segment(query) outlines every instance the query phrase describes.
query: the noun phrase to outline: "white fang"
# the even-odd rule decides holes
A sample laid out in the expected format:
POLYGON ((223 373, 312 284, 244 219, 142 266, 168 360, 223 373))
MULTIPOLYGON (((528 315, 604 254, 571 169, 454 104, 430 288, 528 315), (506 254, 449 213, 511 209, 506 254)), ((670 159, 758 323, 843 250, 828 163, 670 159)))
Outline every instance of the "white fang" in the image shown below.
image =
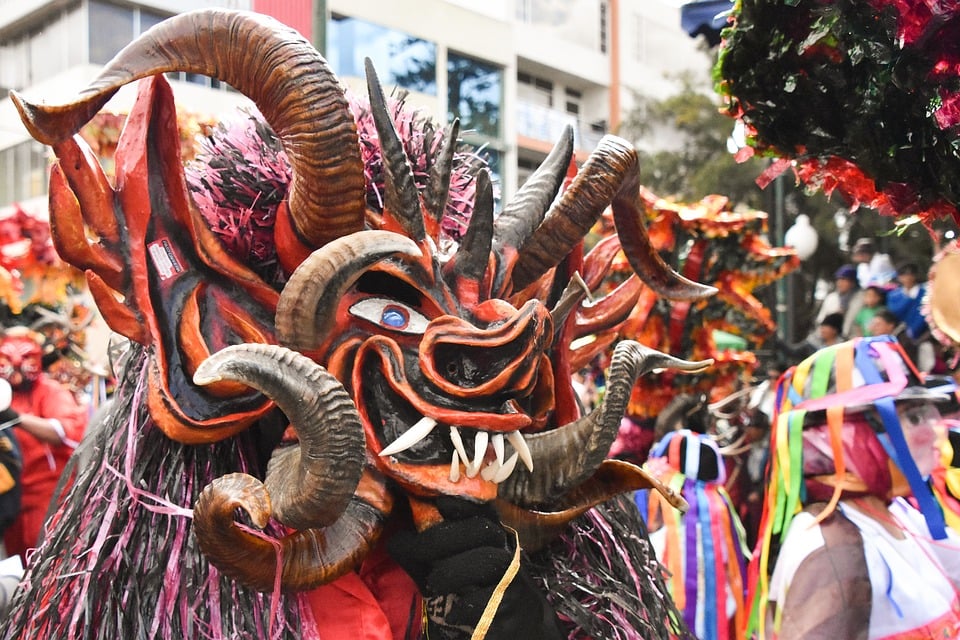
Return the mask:
POLYGON ((449 476, 449 480, 454 483, 458 482, 460 478, 460 458, 458 452, 454 449, 452 456, 449 476))
POLYGON ((507 434, 507 440, 513 447, 528 470, 528 471, 533 472, 533 460, 528 446, 522 435, 518 431, 514 431, 507 434))
POLYGON ((384 456, 394 455, 411 448, 432 432, 438 421, 428 417, 423 417, 416 423, 389 445, 382 450, 379 455, 384 456))

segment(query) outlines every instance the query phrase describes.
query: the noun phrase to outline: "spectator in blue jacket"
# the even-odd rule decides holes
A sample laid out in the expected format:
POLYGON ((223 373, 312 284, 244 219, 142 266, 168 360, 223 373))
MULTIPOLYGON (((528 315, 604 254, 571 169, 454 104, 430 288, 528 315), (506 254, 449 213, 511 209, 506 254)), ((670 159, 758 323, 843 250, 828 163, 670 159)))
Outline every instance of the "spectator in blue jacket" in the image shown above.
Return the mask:
POLYGON ((919 270, 916 264, 906 263, 897 270, 897 287, 887 293, 886 306, 898 319, 906 325, 907 336, 914 340, 920 340, 930 330, 921 309, 926 290, 926 283, 920 281, 919 270))

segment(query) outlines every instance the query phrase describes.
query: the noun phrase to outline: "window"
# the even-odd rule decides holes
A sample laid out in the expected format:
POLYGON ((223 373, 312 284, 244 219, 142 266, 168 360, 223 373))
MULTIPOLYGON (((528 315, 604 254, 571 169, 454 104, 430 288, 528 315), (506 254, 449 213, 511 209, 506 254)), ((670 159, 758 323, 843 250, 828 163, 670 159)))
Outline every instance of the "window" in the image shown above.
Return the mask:
POLYGON ((5 96, 10 89, 21 90, 30 84, 30 53, 29 40, 25 38, 20 38, 16 40, 4 42, 0 47, 0 88, 5 96))
POLYGON ((328 24, 327 45, 328 61, 336 74, 342 77, 365 77, 364 58, 369 57, 373 62, 381 82, 384 86, 395 85, 408 90, 436 96, 436 44, 409 35, 358 19, 334 15, 328 24))
POLYGON ((89 62, 97 64, 106 64, 125 46, 132 41, 135 35, 134 26, 134 13, 132 9, 98 1, 92 1, 89 5, 89 62))
POLYGON ((77 2, 50 15, 47 19, 12 38, 0 43, 0 87, 4 96, 11 89, 20 90, 63 71, 78 61, 85 61, 83 14, 77 2))
POLYGON ((38 142, 31 140, 0 151, 0 203, 7 203, 16 202, 43 195, 47 188, 47 170, 48 164, 46 148, 38 142))
MULTIPOLYGON (((92 0, 89 4, 88 24, 90 48, 89 62, 99 64, 106 64, 124 47, 135 39, 136 37, 170 16, 143 8, 120 6, 98 0, 92 0)), ((173 78, 178 78, 177 74, 173 74, 173 78)))
POLYGON ((536 170, 539 167, 540 163, 532 159, 521 157, 517 161, 517 184, 518 188, 523 186, 530 177, 536 170))
POLYGON ((516 11, 515 15, 517 20, 522 23, 532 23, 533 21, 534 14, 531 0, 518 0, 515 7, 516 11))
MULTIPOLYGON (((449 121, 459 117, 463 141, 475 149, 477 154, 486 161, 497 195, 502 182, 502 165, 505 146, 502 139, 501 116, 503 93, 503 70, 498 66, 449 51, 448 56, 448 115, 449 121)), ((494 205, 499 209, 499 194, 494 205)))
POLYGON ((138 23, 137 27, 137 32, 141 34, 167 18, 169 16, 141 8, 137 13, 138 23))
POLYGON ((534 76, 528 73, 522 72, 518 72, 517 76, 518 86, 518 98, 522 101, 548 108, 553 107, 553 83, 548 80, 534 76))
POLYGON ((582 100, 582 92, 578 90, 570 88, 566 88, 565 92, 566 96, 565 109, 566 113, 579 117, 582 100))
POLYGON ((503 151, 491 145, 485 144, 475 144, 470 141, 470 137, 468 135, 464 142, 466 146, 470 148, 475 155, 483 160, 488 171, 493 186, 495 211, 499 211, 501 206, 503 177, 503 151))
POLYGON ((501 139, 501 105, 503 93, 503 70, 495 65, 450 52, 448 56, 448 107, 450 120, 458 116, 463 131, 472 131, 492 141, 501 139))
POLYGON ((646 32, 646 22, 642 15, 634 14, 633 27, 634 34, 632 40, 633 58, 638 62, 646 62, 645 52, 646 32))

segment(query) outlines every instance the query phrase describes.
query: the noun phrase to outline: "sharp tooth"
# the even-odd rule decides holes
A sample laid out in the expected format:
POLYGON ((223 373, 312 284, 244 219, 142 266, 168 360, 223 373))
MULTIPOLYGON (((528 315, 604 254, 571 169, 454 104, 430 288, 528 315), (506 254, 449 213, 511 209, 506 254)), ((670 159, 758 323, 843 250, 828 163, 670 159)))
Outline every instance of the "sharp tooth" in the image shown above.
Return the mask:
POLYGON ((492 481, 499 471, 501 466, 497 461, 493 461, 488 465, 481 471, 481 477, 485 480, 492 481))
POLYGON ((437 423, 434 419, 427 417, 423 417, 416 423, 389 445, 380 452, 380 457, 385 456, 394 455, 410 448, 415 445, 428 435, 429 435, 437 423))
POLYGON ((504 456, 504 435, 501 433, 495 433, 492 438, 492 443, 498 465, 498 466, 503 464, 504 456))
POLYGON ((479 470, 485 456, 489 440, 489 434, 485 431, 477 431, 475 441, 475 449, 474 458, 471 464, 474 469, 479 470))
POLYGON ((449 478, 450 482, 455 483, 459 481, 460 477, 460 458, 458 453, 455 449, 452 454, 449 478))
POLYGON ((453 445, 458 453, 460 458, 464 463, 468 468, 470 459, 466 452, 462 438, 458 429, 456 426, 450 426, 450 437, 453 445))
POLYGON ((492 479, 492 482, 498 484, 507 479, 513 471, 516 465, 518 458, 518 452, 515 452, 502 466, 501 465, 492 479))
POLYGON ((533 472, 533 462, 531 454, 527 444, 525 440, 519 431, 514 431, 507 434, 507 440, 513 447, 528 470, 528 471, 533 472))

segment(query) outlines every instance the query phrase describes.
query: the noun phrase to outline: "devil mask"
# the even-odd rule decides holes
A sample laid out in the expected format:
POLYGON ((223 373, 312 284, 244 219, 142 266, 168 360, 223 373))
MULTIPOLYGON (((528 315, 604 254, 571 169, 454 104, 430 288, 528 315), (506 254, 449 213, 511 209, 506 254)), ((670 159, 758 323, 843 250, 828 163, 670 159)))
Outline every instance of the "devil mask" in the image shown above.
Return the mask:
POLYGON ((13 389, 29 388, 42 373, 42 336, 25 328, 10 328, 0 338, 0 377, 8 381, 13 389))
POLYGON ((671 271, 650 245, 643 223, 636 152, 628 142, 608 135, 562 191, 574 149, 569 127, 543 164, 495 219, 491 181, 485 172, 477 173, 470 223, 451 251, 439 251, 458 127, 454 122, 427 164, 426 184, 418 183, 371 64, 367 65, 368 91, 383 169, 382 206, 370 207, 356 126, 342 90, 323 59, 301 35, 266 17, 241 12, 204 10, 179 15, 151 29, 117 56, 79 101, 55 108, 13 99, 33 136, 52 144, 60 160, 50 178, 55 237, 63 257, 86 270, 90 287, 111 327, 147 347, 151 356, 149 410, 155 422, 172 438, 195 444, 229 437, 278 407, 287 416, 300 441, 275 450, 264 480, 237 473, 210 484, 195 506, 194 526, 201 548, 222 571, 258 588, 304 589, 334 579, 362 562, 399 498, 408 501, 420 528, 436 520, 431 500, 440 493, 496 503, 504 520, 519 530, 527 547, 608 496, 657 483, 635 466, 605 460, 637 376, 656 368, 700 369, 710 362, 685 362, 625 340, 614 349, 605 402, 586 417, 579 414, 570 382, 571 342, 585 331, 577 317, 591 316, 590 332, 611 329, 626 318, 642 284, 670 298, 695 299, 714 292, 671 271), (213 75, 253 98, 289 157, 292 176, 272 232, 277 258, 288 277, 282 287, 269 282, 218 243, 185 187, 171 93, 161 74, 173 69, 213 75), (73 134, 122 84, 147 77, 117 147, 115 187, 73 134), (589 298, 613 257, 609 244, 584 256, 582 239, 609 205, 619 232, 618 240, 638 276, 605 297, 589 298), (273 517, 293 530, 276 546, 234 522, 238 506, 260 527, 273 517))

